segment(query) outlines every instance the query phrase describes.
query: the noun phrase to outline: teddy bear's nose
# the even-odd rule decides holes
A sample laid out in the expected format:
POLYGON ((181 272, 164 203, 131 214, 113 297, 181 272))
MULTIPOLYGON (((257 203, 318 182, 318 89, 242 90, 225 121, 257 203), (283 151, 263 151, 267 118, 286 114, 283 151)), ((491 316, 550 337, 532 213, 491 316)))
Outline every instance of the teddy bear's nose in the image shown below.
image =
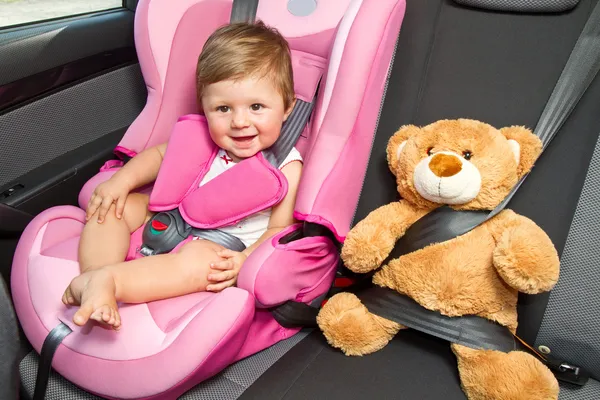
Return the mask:
POLYGON ((436 154, 429 163, 429 167, 434 174, 439 177, 450 177, 455 175, 462 170, 462 164, 461 160, 457 157, 453 155, 443 154, 436 154))

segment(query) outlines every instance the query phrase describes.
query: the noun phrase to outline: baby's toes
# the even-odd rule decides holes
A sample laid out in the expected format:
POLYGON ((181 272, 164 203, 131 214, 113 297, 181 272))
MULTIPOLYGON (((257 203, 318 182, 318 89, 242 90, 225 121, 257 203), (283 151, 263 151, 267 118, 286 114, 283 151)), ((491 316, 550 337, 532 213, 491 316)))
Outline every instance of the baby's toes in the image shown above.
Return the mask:
POLYGON ((114 314, 115 320, 113 324, 112 324, 114 329, 118 331, 121 327, 121 322, 120 315, 118 311, 119 310, 114 310, 114 314))
POLYGON ((70 285, 65 291, 62 297, 62 302, 66 305, 75 305, 75 300, 70 289, 70 285))
POLYGON ((102 305, 104 306, 99 307, 95 310, 94 311, 90 317, 92 319, 100 323, 107 324, 110 319, 111 313, 111 308, 107 305, 102 305))

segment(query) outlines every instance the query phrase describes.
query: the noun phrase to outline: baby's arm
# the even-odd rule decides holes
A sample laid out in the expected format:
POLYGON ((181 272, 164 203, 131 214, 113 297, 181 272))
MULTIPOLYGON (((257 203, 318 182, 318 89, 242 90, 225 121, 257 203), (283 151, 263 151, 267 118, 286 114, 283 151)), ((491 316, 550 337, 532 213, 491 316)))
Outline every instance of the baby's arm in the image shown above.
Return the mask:
POLYGON ((146 149, 135 156, 108 180, 98 185, 90 198, 87 209, 86 218, 89 219, 99 209, 98 222, 102 222, 111 205, 116 202, 116 214, 117 218, 121 218, 127 196, 130 192, 149 183, 153 182, 156 178, 166 150, 166 143, 146 149))
POLYGON ((267 230, 261 236, 258 240, 242 252, 237 252, 226 249, 216 253, 221 257, 226 258, 226 260, 221 262, 211 264, 211 269, 214 271, 208 275, 208 280, 212 282, 217 282, 207 286, 207 291, 219 291, 236 283, 238 274, 243 263, 251 253, 265 241, 295 222, 293 215, 302 169, 302 163, 299 161, 293 161, 283 167, 281 171, 287 179, 288 185, 288 190, 286 195, 280 203, 273 207, 267 230))
POLYGON ((164 143, 147 149, 141 152, 135 156, 116 173, 113 177, 127 183, 131 191, 152 182, 157 178, 158 172, 164 158, 167 145, 168 144, 164 143))

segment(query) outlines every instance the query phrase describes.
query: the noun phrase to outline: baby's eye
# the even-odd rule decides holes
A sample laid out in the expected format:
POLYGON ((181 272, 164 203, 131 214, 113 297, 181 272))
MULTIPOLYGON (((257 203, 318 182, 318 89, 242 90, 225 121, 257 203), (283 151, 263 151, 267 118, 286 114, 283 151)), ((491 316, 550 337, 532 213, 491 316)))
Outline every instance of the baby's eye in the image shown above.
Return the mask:
POLYGON ((264 105, 256 103, 251 105, 251 109, 254 111, 258 111, 262 109, 264 105))
POLYGON ((216 109, 217 111, 225 113, 229 111, 231 109, 227 106, 218 106, 216 109))

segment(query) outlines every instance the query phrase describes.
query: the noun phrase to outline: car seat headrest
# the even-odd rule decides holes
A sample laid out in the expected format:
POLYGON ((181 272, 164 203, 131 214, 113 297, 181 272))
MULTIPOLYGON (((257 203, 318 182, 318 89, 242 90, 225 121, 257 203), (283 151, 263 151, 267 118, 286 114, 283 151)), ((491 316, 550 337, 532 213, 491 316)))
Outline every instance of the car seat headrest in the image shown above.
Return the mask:
POLYGON ((573 8, 578 4, 580 0, 453 0, 457 3, 466 6, 485 9, 501 11, 538 13, 553 12, 561 12, 569 10, 573 8))

